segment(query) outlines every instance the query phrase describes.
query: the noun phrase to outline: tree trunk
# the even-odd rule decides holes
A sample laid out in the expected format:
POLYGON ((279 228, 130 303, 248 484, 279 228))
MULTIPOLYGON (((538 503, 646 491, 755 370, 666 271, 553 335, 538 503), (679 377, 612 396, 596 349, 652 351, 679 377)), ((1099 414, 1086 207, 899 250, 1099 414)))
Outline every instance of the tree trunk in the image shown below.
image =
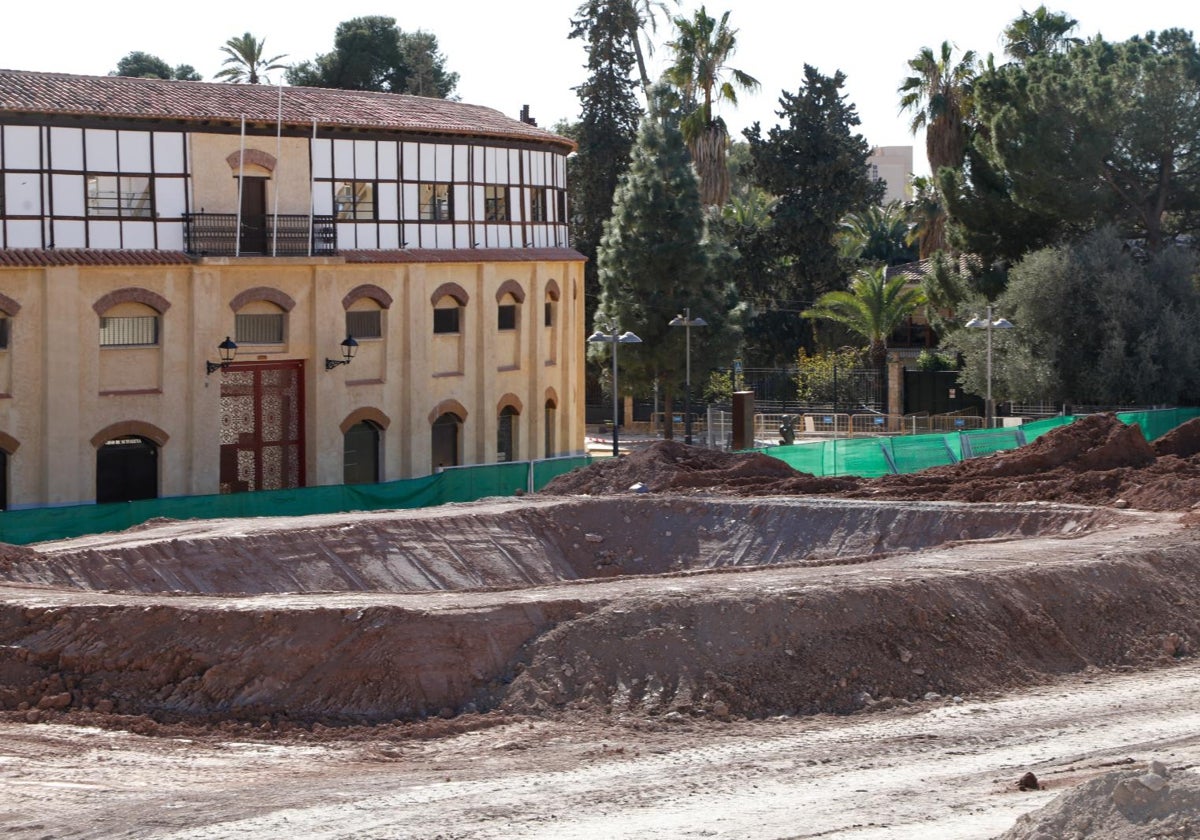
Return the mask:
POLYGON ((727 201, 730 190, 730 179, 726 162, 726 153, 728 138, 724 129, 719 123, 710 123, 700 135, 689 146, 694 166, 699 179, 701 203, 707 206, 721 206, 727 201))
POLYGON ((663 421, 662 430, 663 438, 667 440, 674 440, 673 404, 673 394, 668 390, 664 395, 663 404, 663 421))

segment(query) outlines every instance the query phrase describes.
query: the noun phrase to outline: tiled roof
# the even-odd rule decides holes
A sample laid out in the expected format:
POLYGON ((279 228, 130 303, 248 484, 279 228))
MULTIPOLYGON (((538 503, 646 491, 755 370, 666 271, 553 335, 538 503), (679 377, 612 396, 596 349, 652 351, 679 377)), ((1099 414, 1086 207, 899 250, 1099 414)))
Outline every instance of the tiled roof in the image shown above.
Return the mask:
POLYGON ((475 262, 560 262, 585 260, 584 256, 572 248, 526 248, 422 249, 388 250, 373 251, 369 250, 343 251, 341 255, 347 263, 452 263, 475 262))
POLYGON ((188 265, 194 261, 182 251, 143 250, 67 249, 0 249, 0 267, 37 267, 75 265, 112 265, 117 266, 140 265, 188 265))
POLYGON ((371 92, 302 87, 174 81, 110 76, 99 77, 0 69, 0 113, 26 113, 198 121, 241 121, 276 124, 282 90, 282 123, 290 128, 311 127, 314 120, 321 127, 363 128, 523 140, 573 148, 572 141, 507 116, 491 108, 434 98, 371 92))

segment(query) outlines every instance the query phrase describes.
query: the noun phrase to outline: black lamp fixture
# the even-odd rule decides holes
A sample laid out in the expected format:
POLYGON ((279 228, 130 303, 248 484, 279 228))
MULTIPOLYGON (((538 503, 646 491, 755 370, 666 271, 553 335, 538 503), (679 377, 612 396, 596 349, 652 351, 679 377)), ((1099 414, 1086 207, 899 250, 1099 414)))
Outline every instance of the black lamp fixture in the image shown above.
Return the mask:
POLYGON ((348 335, 340 344, 343 358, 339 360, 335 359, 326 358, 325 365, 327 371, 332 370, 341 365, 347 365, 352 361, 356 354, 358 349, 358 342, 350 335, 348 335))
POLYGON ((237 353, 238 345, 228 336, 218 345, 219 354, 222 361, 218 362, 206 361, 206 367, 207 375, 210 375, 217 370, 224 370, 228 368, 233 361, 237 353))

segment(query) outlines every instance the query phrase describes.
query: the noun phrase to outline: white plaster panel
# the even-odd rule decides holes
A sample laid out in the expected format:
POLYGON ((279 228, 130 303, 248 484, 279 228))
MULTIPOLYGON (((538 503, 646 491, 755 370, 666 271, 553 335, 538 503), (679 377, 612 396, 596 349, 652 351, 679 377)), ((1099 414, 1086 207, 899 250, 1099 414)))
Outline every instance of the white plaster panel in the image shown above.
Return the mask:
POLYGON ((454 161, 454 180, 464 182, 470 180, 469 151, 469 147, 462 145, 457 145, 453 147, 454 161))
POLYGON ((180 132, 155 132, 153 136, 154 171, 161 174, 181 174, 185 172, 184 161, 184 142, 186 135, 180 132))
POLYGON ((332 215, 333 211, 332 186, 327 182, 313 184, 313 213, 316 215, 332 215))
POLYGON ((457 219, 466 220, 470 218, 470 189, 468 185, 456 184, 453 188, 453 217, 457 219))
POLYGON ((183 250, 184 246, 183 224, 180 222, 170 222, 166 223, 158 223, 158 247, 163 250, 183 250))
POLYGON ((117 132, 112 130, 87 129, 85 135, 85 161, 88 170, 100 172, 114 172, 118 170, 117 155, 117 132))
POLYGON ((472 212, 468 218, 479 220, 483 219, 485 206, 484 191, 484 186, 476 186, 472 188, 472 212))
POLYGON ((8 215, 42 215, 40 176, 34 173, 14 173, 10 172, 5 174, 5 210, 8 215))
POLYGON ((452 249, 454 246, 452 225, 435 225, 436 235, 436 243, 435 247, 439 249, 452 249))
POLYGON ((519 150, 508 150, 508 182, 514 184, 521 183, 520 154, 519 150))
MULTIPOLYGON (((406 220, 419 218, 419 209, 418 186, 414 183, 407 183, 402 185, 402 204, 400 210, 400 218, 406 220)), ((415 237, 408 240, 415 243, 415 237)))
POLYGON ((328 178, 332 177, 331 159, 332 155, 332 142, 327 139, 316 139, 311 141, 312 169, 312 178, 328 178))
POLYGON ((380 182, 377 186, 376 199, 377 212, 379 220, 390 221, 399 219, 399 197, 397 183, 380 182))
POLYGON ((405 224, 403 228, 400 248, 414 248, 418 246, 419 238, 420 226, 416 224, 405 224))
POLYGON ((4 247, 13 248, 39 248, 43 246, 41 220, 10 220, 6 223, 7 231, 7 239, 4 247))
POLYGON ((339 250, 353 250, 357 247, 355 240, 355 224, 340 223, 335 225, 336 235, 336 245, 339 250))
POLYGON ((333 178, 350 179, 354 177, 354 141, 344 140, 335 140, 333 144, 333 178))
POLYGON ((488 183, 508 183, 508 157, 506 151, 502 149, 489 148, 489 155, 492 165, 488 183))
POLYGON ((419 180, 426 181, 430 181, 435 179, 436 170, 435 161, 435 147, 431 144, 423 143, 419 145, 420 163, 419 180))
POLYGON ((40 145, 40 133, 38 128, 33 126, 4 126, 5 166, 11 169, 40 169, 41 165, 39 143, 40 145))
POLYGON ((52 169, 61 170, 83 171, 83 133, 82 129, 51 127, 51 159, 52 169))
POLYGON ((155 222, 122 222, 123 228, 123 239, 122 248, 127 249, 151 249, 155 248, 154 234, 155 222))
POLYGON ((120 167, 123 172, 151 172, 150 133, 142 131, 120 131, 119 136, 119 159, 120 167))
POLYGON ((376 145, 374 141, 356 140, 354 144, 354 154, 355 158, 354 167, 355 178, 362 180, 373 180, 377 177, 376 160, 376 145))
POLYGON ((509 226, 493 225, 489 227, 489 242, 492 247, 506 248, 511 247, 511 235, 509 226))
POLYGON ((527 217, 527 201, 526 190, 520 189, 511 189, 510 194, 511 200, 509 210, 510 216, 510 220, 514 222, 519 222, 523 220, 527 217))
POLYGON ((553 186, 561 188, 565 187, 566 177, 566 155, 557 155, 556 159, 555 174, 556 178, 553 186))
POLYGON ((356 224, 356 247, 360 249, 377 249, 378 245, 377 230, 375 224, 356 224))
POLYGON ((394 250, 400 247, 400 225, 381 225, 379 231, 379 248, 386 250, 394 250))
POLYGON ((120 234, 120 223, 116 221, 93 221, 88 223, 89 229, 89 244, 91 248, 107 248, 116 249, 121 247, 120 234))
POLYGON ((377 172, 380 179, 396 180, 399 176, 397 158, 398 152, 398 144, 394 142, 378 142, 377 147, 377 172))
POLYGON ((85 191, 83 175, 68 175, 54 174, 52 178, 52 205, 55 216, 84 216, 84 197, 85 191))
POLYGON ((81 220, 55 220, 53 224, 53 241, 56 248, 81 248, 86 247, 86 223, 81 220))
POLYGON ((439 144, 434 146, 436 158, 436 169, 435 180, 447 182, 454 180, 452 161, 452 147, 444 144, 439 144))
POLYGON ((182 178, 155 178, 155 194, 156 210, 158 217, 180 217, 186 210, 186 181, 182 178))
POLYGON ((455 247, 462 248, 469 248, 473 246, 474 242, 472 234, 471 226, 466 224, 458 224, 454 226, 455 247))
POLYGON ((485 150, 481 147, 472 147, 472 179, 477 182, 482 182, 484 178, 485 150))
POLYGON ((410 142, 406 142, 402 144, 402 155, 401 159, 402 169, 401 178, 409 180, 419 180, 419 159, 418 144, 410 142))

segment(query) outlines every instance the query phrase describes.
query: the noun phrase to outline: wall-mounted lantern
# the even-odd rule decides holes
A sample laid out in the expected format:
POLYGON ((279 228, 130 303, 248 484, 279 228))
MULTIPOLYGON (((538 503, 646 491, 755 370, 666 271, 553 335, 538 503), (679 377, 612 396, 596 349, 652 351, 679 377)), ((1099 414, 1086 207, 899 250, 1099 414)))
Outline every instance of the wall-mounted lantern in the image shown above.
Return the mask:
POLYGON ((334 359, 326 358, 325 365, 327 371, 332 370, 341 365, 347 365, 352 361, 356 354, 358 349, 358 343, 352 336, 348 335, 340 344, 343 359, 334 359))
POLYGON ((222 361, 218 362, 205 361, 207 374, 210 375, 217 370, 224 370, 228 368, 233 361, 236 355, 238 347, 236 343, 232 341, 228 335, 218 346, 219 354, 222 361))

